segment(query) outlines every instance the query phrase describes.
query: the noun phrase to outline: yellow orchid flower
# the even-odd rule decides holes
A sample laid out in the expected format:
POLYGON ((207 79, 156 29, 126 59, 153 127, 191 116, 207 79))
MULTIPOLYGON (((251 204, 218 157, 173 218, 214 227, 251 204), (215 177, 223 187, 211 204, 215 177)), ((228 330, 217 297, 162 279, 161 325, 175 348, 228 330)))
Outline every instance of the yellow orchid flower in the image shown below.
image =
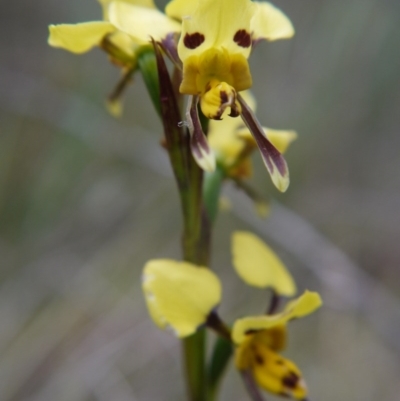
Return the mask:
MULTIPOLYGON (((191 95, 190 101, 196 105, 199 99, 202 112, 207 118, 219 120, 224 116, 225 110, 229 110, 229 116, 236 117, 240 115, 252 134, 261 152, 264 162, 276 187, 282 192, 286 190, 289 184, 288 168, 285 161, 279 152, 265 136, 261 126, 248 106, 239 93, 251 87, 252 79, 247 59, 254 43, 262 39, 273 40, 288 38, 294 34, 294 29, 289 19, 278 9, 266 2, 253 2, 249 0, 174 0, 166 7, 166 13, 174 18, 182 19, 182 31, 178 46, 178 53, 183 65, 183 79, 179 89, 181 93, 191 95)), ((205 165, 210 172, 214 164, 212 161, 213 155, 204 137, 194 132, 191 137, 201 139, 201 143, 192 146, 194 156, 201 167, 205 165)), ((188 115, 188 120, 195 120, 199 118, 193 112, 188 115)), ((193 123, 195 132, 197 123, 193 123)))
POLYGON ((282 357, 277 353, 285 348, 287 332, 286 325, 289 320, 307 315, 311 313, 321 306, 322 302, 320 296, 316 293, 306 291, 303 295, 288 304, 282 312, 274 315, 255 316, 237 320, 233 327, 232 338, 237 347, 235 353, 235 365, 239 371, 250 373, 257 384, 266 391, 300 400, 306 400, 307 388, 299 368, 291 361, 282 357))
POLYGON ((261 288, 270 288, 279 296, 293 296, 296 292, 296 286, 292 277, 282 262, 272 249, 253 233, 241 231, 236 231, 232 237, 232 246, 233 264, 235 269, 238 274, 247 284, 261 288))
POLYGON ((198 327, 205 323, 212 310, 219 304, 221 297, 221 285, 216 275, 207 268, 196 266, 190 263, 164 259, 150 261, 145 265, 143 273, 143 289, 148 309, 153 321, 161 328, 171 328, 178 337, 185 337, 194 333, 198 327))
POLYGON ((153 0, 99 0, 103 9, 103 21, 96 21, 72 24, 49 25, 50 34, 48 42, 51 46, 64 49, 77 54, 81 54, 87 52, 95 47, 100 47, 108 53, 112 62, 122 67, 125 71, 126 75, 121 87, 117 86, 116 94, 111 95, 108 107, 112 114, 119 115, 121 111, 119 100, 121 90, 125 88, 137 66, 137 57, 143 46, 149 46, 150 36, 159 39, 164 37, 171 32, 180 32, 179 24, 155 8, 153 0), (119 27, 127 24, 134 27, 127 32, 119 27))
MULTIPOLYGON (((235 178, 248 178, 252 173, 252 164, 250 158, 252 151, 256 148, 257 144, 248 128, 246 128, 240 119, 224 118, 221 120, 210 120, 208 134, 208 141, 211 148, 215 154, 218 165, 223 169, 228 176, 235 178)), ((298 137, 296 131, 278 130, 274 130, 269 128, 263 127, 264 133, 279 152, 285 153, 289 145, 298 137)), ((256 110, 256 102, 250 91, 243 91, 242 96, 250 108, 254 111, 256 110)), ((222 116, 227 117, 227 109, 222 116)))

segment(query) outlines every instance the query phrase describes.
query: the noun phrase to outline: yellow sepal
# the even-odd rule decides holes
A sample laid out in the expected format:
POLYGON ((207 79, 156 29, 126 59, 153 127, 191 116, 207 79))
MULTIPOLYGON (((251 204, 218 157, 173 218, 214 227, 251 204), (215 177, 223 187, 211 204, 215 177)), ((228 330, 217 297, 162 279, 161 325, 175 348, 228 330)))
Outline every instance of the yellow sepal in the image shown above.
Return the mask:
POLYGON ((279 258, 268 245, 255 235, 249 232, 240 231, 233 234, 232 239, 232 244, 233 264, 238 275, 248 284, 257 287, 264 288, 268 287, 274 290, 278 295, 287 296, 293 296, 296 292, 296 286, 292 277, 282 262, 279 258))
POLYGON ((288 17, 278 8, 267 2, 254 2, 255 10, 253 18, 251 22, 251 27, 253 34, 253 40, 265 39, 271 41, 282 39, 291 38, 295 32, 292 24, 288 17))
POLYGON ((168 16, 175 19, 180 20, 186 17, 190 18, 193 13, 197 7, 199 2, 198 0, 171 0, 166 6, 165 11, 168 16))
POLYGON ((152 8, 156 8, 153 0, 98 0, 101 5, 103 9, 103 16, 104 20, 108 20, 109 16, 108 13, 108 9, 109 5, 113 2, 122 2, 138 6, 152 8))
MULTIPOLYGON (((212 48, 217 49, 225 49, 231 54, 240 54, 246 58, 249 56, 251 48, 251 32, 250 23, 255 9, 254 3, 249 0, 202 0, 197 7, 189 10, 191 16, 182 20, 182 33, 178 48, 178 52, 180 57, 183 62, 191 56, 201 54, 204 50, 212 48)), ((171 13, 172 4, 169 10, 171 13)))
POLYGON ((200 325, 204 324, 210 312, 219 304, 221 297, 221 285, 215 274, 205 267, 199 267, 189 263, 163 259, 149 261, 144 268, 142 285, 150 315, 156 324, 161 328, 171 327, 178 337, 185 337, 194 333, 200 325))
POLYGON ((305 291, 305 293, 293 301, 287 304, 283 312, 273 315, 267 315, 248 317, 236 320, 233 327, 232 334, 232 339, 236 344, 240 344, 245 340, 248 333, 254 333, 255 331, 269 329, 279 325, 286 324, 289 320, 302 317, 311 313, 322 305, 322 301, 318 293, 314 292, 305 291))
POLYGON ((116 2, 112 2, 108 8, 109 18, 110 22, 120 30, 129 34, 136 43, 141 44, 147 44, 152 36, 155 40, 160 40, 167 36, 167 34, 180 31, 180 24, 168 17, 157 9, 132 5, 121 1, 116 2))
POLYGON ((74 53, 79 54, 84 53, 92 49, 93 47, 98 46, 106 35, 115 31, 115 27, 111 23, 104 21, 95 21, 93 22, 88 22, 76 24, 70 24, 50 25, 49 27, 50 35, 48 41, 49 45, 67 50, 74 53))

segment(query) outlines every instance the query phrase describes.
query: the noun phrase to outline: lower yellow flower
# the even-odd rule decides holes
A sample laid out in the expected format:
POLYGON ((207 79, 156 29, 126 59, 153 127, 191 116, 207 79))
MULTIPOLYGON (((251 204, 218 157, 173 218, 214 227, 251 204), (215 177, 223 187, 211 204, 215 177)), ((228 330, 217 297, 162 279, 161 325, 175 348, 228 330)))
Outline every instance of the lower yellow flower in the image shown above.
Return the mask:
POLYGON ((277 353, 286 347, 286 324, 292 319, 301 317, 310 314, 320 306, 322 302, 318 294, 306 291, 303 295, 294 301, 290 302, 282 312, 274 315, 266 315, 251 317, 237 320, 233 327, 232 338, 237 346, 235 353, 235 365, 239 371, 250 373, 257 384, 265 390, 275 394, 291 397, 300 400, 305 400, 307 395, 307 388, 299 368, 291 361, 282 357, 277 353))
POLYGON ((150 261, 145 265, 143 273, 143 289, 148 309, 153 321, 161 328, 171 328, 178 337, 185 337, 194 333, 199 327, 205 323, 210 313, 219 304, 221 297, 221 285, 216 275, 207 268, 196 266, 190 263, 164 259, 150 261))

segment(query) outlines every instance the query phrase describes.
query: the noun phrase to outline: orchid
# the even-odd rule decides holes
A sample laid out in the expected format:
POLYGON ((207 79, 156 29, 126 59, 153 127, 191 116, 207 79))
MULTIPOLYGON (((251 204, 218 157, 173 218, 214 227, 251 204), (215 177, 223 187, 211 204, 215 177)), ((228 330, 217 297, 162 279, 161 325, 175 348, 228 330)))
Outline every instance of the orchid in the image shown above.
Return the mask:
MULTIPOLYGON (((321 306, 322 302, 318 293, 306 291, 298 298, 288 303, 280 314, 273 311, 265 315, 251 316, 238 319, 234 322, 231 332, 219 317, 216 309, 221 300, 221 284, 215 274, 205 267, 196 266, 190 263, 161 259, 149 261, 143 269, 143 288, 149 312, 154 322, 161 328, 170 328, 179 337, 187 337, 206 325, 222 336, 229 339, 235 345, 235 366, 247 380, 253 381, 263 389, 269 392, 302 400, 306 399, 307 389, 300 370, 293 362, 283 357, 278 353, 285 348, 287 337, 287 322, 308 315, 321 306)), ((252 286, 271 289, 274 295, 287 297, 295 295, 297 290, 294 280, 280 259, 267 244, 250 232, 235 232, 232 237, 232 252, 234 269, 246 283, 252 286)))
POLYGON ((76 54, 86 53, 95 47, 100 47, 108 54, 112 62, 122 68, 124 75, 123 79, 114 92, 110 97, 108 105, 111 112, 116 115, 121 114, 121 106, 119 99, 131 77, 137 68, 138 57, 143 48, 149 47, 149 36, 161 38, 172 32, 179 32, 180 25, 157 9, 154 4, 153 0, 99 0, 103 10, 103 20, 71 24, 50 25, 49 29, 50 33, 48 42, 51 46, 64 49, 76 54), (122 18, 136 28, 128 33, 118 28, 122 18))
POLYGON ((166 8, 166 14, 182 20, 182 31, 178 46, 178 54, 183 63, 183 79, 180 86, 180 93, 190 95, 187 117, 192 128, 192 139, 198 143, 192 145, 193 154, 201 167, 208 171, 212 171, 215 165, 213 160, 214 156, 208 145, 204 134, 196 132, 199 128, 197 110, 197 103, 200 102, 201 110, 207 118, 220 120, 228 108, 230 117, 236 117, 240 115, 252 134, 261 152, 264 162, 276 187, 282 192, 286 190, 289 184, 289 175, 286 163, 279 152, 264 135, 263 130, 253 113, 239 93, 252 86, 252 78, 248 62, 248 58, 255 43, 263 39, 268 40, 284 39, 293 36, 294 30, 290 20, 278 9, 269 3, 246 0, 194 1, 173 0, 166 8))
POLYGON ((307 388, 298 367, 291 361, 281 356, 277 353, 285 348, 287 332, 286 325, 290 320, 308 315, 321 306, 321 300, 318 294, 306 291, 302 296, 287 304, 284 310, 278 314, 249 317, 237 320, 233 326, 232 337, 236 345, 235 358, 235 364, 238 370, 251 376, 260 387, 269 392, 301 400, 306 400, 307 388))
POLYGON ((224 181, 231 180, 254 200, 260 215, 265 213, 267 202, 243 179, 250 178, 252 171, 251 153, 257 147, 275 186, 283 193, 289 186, 289 174, 286 162, 282 155, 297 136, 296 132, 264 128, 255 116, 256 102, 249 90, 253 80, 248 61, 254 46, 262 40, 271 41, 293 37, 294 28, 284 13, 270 3, 247 0, 171 0, 163 14, 151 0, 99 0, 103 11, 103 20, 73 24, 50 25, 49 45, 80 54, 99 46, 107 53, 111 61, 122 69, 123 76, 109 100, 109 106, 115 115, 121 110, 120 97, 138 68, 163 127, 160 143, 168 155, 178 190, 183 222, 182 243, 182 260, 166 259, 151 259, 143 266, 142 289, 149 314, 156 326, 171 332, 181 340, 189 400, 215 401, 219 382, 229 361, 234 354, 235 364, 254 401, 261 400, 260 390, 304 401, 307 396, 307 389, 300 370, 293 362, 279 354, 285 348, 289 321, 313 313, 322 303, 318 293, 306 291, 277 312, 284 298, 296 296, 297 284, 281 259, 269 245, 251 232, 237 230, 232 236, 232 264, 236 273, 246 284, 264 290, 270 297, 265 314, 239 318, 231 324, 225 323, 219 314, 223 286, 218 277, 210 268, 212 230, 218 210, 218 202, 224 181), (218 336, 213 347, 210 362, 206 345, 206 329, 212 329, 218 336))

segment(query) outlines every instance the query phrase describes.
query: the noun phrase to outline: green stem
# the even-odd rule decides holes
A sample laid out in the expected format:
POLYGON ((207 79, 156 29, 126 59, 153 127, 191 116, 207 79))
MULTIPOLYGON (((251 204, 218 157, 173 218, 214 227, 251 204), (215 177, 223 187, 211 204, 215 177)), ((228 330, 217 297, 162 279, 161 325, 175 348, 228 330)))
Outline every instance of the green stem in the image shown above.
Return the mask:
POLYGON ((205 207, 208 215, 211 222, 214 222, 216 218, 218 213, 219 201, 220 193, 222 184, 225 177, 225 172, 217 166, 216 170, 211 173, 208 172, 205 174, 203 187, 205 207))
MULTIPOLYGON (((191 154, 188 134, 179 124, 182 120, 175 91, 166 66, 158 45, 153 41, 154 50, 148 54, 144 53, 139 57, 139 65, 144 75, 144 80, 155 105, 160 112, 166 140, 166 144, 174 174, 178 186, 183 214, 184 225, 182 243, 184 259, 189 262, 198 265, 209 266, 210 226, 204 209, 202 196, 203 172, 197 165, 191 154), (154 99, 157 93, 159 98, 154 99), (153 66, 156 66, 155 74, 153 66)), ((205 366, 206 334, 204 329, 183 340, 183 347, 185 368, 189 401, 206 401, 206 373, 205 366)))
POLYGON ((154 49, 148 46, 144 46, 139 50, 137 58, 138 66, 141 71, 144 81, 153 104, 159 116, 161 117, 162 111, 161 113, 160 95, 159 81, 157 65, 157 61, 154 53, 154 49))

